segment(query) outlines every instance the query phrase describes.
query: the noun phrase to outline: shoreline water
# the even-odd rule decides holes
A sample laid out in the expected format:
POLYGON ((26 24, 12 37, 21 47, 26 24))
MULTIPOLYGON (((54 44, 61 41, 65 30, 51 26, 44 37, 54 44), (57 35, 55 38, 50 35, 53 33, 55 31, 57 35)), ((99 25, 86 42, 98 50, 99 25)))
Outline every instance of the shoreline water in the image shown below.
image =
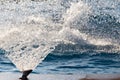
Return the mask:
POLYGON ((120 5, 118 0, 37 0, 37 2, 30 0, 24 1, 22 0, 18 3, 14 2, 17 0, 4 0, 0 2, 0 40, 0 73, 0 80, 19 80, 22 74, 16 73, 18 70, 22 70, 35 69, 35 71, 28 76, 29 80, 120 80, 120 41, 120 8, 119 10, 120 5), (1 55, 7 56, 11 61, 7 60, 3 57, 1 55), (53 55, 47 55, 50 53, 54 53, 53 55), (33 74, 34 73, 40 73, 42 74, 33 74), (74 74, 78 72, 80 74, 74 74), (34 68, 37 66, 37 69, 34 68), (37 64, 42 63, 39 65, 37 64))
MULTIPOLYGON (((34 73, 31 74, 28 76, 29 80, 120 80, 120 74, 84 74, 70 75, 55 74, 32 74, 34 73)), ((0 79, 3 80, 19 80, 19 77, 23 74, 11 72, 1 72, 0 75, 0 79)))

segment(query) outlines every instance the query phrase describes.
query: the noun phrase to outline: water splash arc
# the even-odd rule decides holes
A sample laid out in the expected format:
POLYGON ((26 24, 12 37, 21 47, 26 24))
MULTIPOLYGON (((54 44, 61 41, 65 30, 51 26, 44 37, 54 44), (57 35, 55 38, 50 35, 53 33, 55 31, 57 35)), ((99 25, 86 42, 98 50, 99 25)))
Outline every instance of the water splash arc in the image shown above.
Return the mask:
MULTIPOLYGON (((103 51, 112 51, 110 52, 119 51, 120 49, 120 45, 119 47, 120 41, 119 42, 120 37, 120 27, 118 26, 120 17, 115 15, 119 15, 119 13, 115 13, 113 12, 109 14, 107 13, 112 10, 104 11, 101 10, 96 12, 96 8, 98 10, 98 6, 102 4, 103 3, 98 1, 98 2, 84 0, 83 1, 79 0, 74 1, 60 0, 33 1, 21 1, 16 3, 15 1, 5 0, 7 1, 0 1, 0 32, 0 48, 4 49, 7 53, 6 54, 9 59, 15 64, 17 68, 21 71, 32 69, 34 69, 49 53, 55 49, 55 47, 64 44, 67 48, 67 44, 71 44, 71 46, 76 46, 76 50, 84 51, 90 49, 88 50, 103 51), (108 24, 108 23, 112 24, 115 23, 112 26, 108 25, 103 26, 103 24, 108 24), (109 36, 109 31, 113 32, 115 34, 110 35, 109 36), (97 8, 95 7, 97 2, 98 3, 97 7, 97 8), (99 16, 97 13, 100 11, 99 16), (115 26, 116 27, 112 28, 111 27, 115 26), (103 15, 100 13, 103 12, 103 15), (106 30, 106 26, 108 27, 106 30), (87 48, 85 47, 87 44, 87 48)), ((118 10, 117 7, 119 7, 118 3, 114 2, 114 4, 109 4, 108 7, 105 3, 103 7, 103 8, 110 7, 112 5, 116 6, 114 10, 118 10)))

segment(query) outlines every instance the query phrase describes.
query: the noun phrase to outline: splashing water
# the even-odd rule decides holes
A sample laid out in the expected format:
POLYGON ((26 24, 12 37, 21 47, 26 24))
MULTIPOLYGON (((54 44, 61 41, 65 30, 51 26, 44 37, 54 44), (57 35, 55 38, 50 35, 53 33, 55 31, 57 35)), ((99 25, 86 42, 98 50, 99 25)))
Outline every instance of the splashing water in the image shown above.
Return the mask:
MULTIPOLYGON (((77 47, 81 48, 81 46, 85 46, 86 45, 90 46, 94 46, 94 50, 103 51, 112 51, 110 52, 119 51, 120 49, 119 47, 120 41, 119 42, 120 36, 120 28, 118 24, 119 24, 119 13, 111 13, 109 16, 107 11, 101 10, 101 12, 97 11, 98 9, 97 8, 103 8, 101 9, 108 8, 112 5, 116 6, 115 9, 119 11, 118 9, 119 5, 116 1, 112 1, 116 4, 111 4, 108 6, 101 7, 99 6, 103 0, 96 2, 94 0, 93 2, 88 0, 80 1, 82 0, 71 0, 73 1, 65 0, 48 0, 28 1, 30 0, 17 2, 10 0, 12 1, 5 0, 7 1, 1 1, 0 10, 0 45, 1 43, 0 48, 4 49, 6 52, 7 57, 15 64, 17 68, 21 71, 32 69, 34 69, 50 52, 54 50, 57 45, 62 43, 66 44, 67 43, 74 45, 80 45, 77 47), (103 27, 103 24, 113 24, 112 22, 116 23, 114 24, 116 25, 104 25, 103 27), (107 21, 109 20, 115 18, 116 21, 107 21), (114 34, 109 34, 110 30, 114 34), (113 16, 115 15, 112 14, 116 14, 118 15, 113 16), (97 3, 97 7, 96 9, 96 4, 97 3), (111 28, 111 27, 115 27, 116 28, 111 28), (100 14, 96 14, 99 12, 100 14)), ((82 52, 82 49, 78 49, 81 50, 82 52)), ((106 5, 108 4, 103 4, 106 5)))

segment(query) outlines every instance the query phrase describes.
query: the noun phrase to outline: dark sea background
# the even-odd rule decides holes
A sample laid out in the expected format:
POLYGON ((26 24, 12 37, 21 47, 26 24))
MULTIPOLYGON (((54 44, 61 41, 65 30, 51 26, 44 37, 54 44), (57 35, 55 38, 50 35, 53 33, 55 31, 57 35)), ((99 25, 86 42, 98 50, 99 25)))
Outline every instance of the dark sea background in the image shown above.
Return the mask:
MULTIPOLYGON (((82 39, 83 42, 80 43, 79 39, 73 41, 76 41, 76 44, 66 44, 62 43, 57 45, 53 51, 49 53, 47 57, 43 60, 43 62, 38 65, 33 72, 34 73, 39 74, 89 74, 93 73, 98 74, 104 74, 102 73, 112 74, 117 73, 115 74, 120 74, 120 0, 81 0, 91 6, 93 8, 91 8, 93 13, 90 16, 89 14, 89 19, 86 24, 88 25, 81 24, 84 22, 84 17, 83 20, 77 21, 76 24, 82 26, 82 27, 77 26, 76 29, 77 29, 82 33, 84 33, 90 36, 95 39, 99 38, 101 39, 110 40, 111 44, 99 45, 89 44, 85 42, 82 39)), ((0 52, 0 72, 19 72, 19 71, 11 61, 6 57, 5 56, 5 52, 1 47, 0 52)), ((66 8, 69 8, 70 6, 70 2, 76 2, 81 1, 79 0, 60 0, 62 1, 61 5, 66 8)), ((54 18, 53 21, 58 21, 59 24, 59 18, 54 18)), ((56 14, 56 16, 54 11, 54 15, 51 16, 55 17, 59 14, 56 14)), ((36 3, 36 1, 32 1, 32 3, 36 3)), ((37 3, 42 2, 38 0, 37 3)), ((106 40, 106 42, 102 42, 103 44, 107 42, 106 40)), ((72 25, 75 26, 77 25, 72 25)))

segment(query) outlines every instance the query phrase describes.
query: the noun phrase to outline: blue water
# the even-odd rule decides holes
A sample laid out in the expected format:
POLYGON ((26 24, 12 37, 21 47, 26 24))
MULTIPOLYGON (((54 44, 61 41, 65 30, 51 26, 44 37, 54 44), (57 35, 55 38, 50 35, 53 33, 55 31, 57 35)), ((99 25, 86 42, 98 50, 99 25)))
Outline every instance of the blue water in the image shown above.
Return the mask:
MULTIPOLYGON (((73 21, 72 29, 73 28, 74 28, 87 35, 97 40, 98 38, 100 39, 104 39, 110 41, 112 43, 109 45, 99 45, 93 44, 95 43, 90 44, 85 40, 81 39, 81 41, 83 40, 83 44, 80 43, 79 38, 72 39, 76 44, 75 45, 71 44, 61 44, 57 46, 56 46, 55 50, 48 55, 43 61, 43 62, 39 64, 35 70, 32 72, 38 74, 38 73, 45 74, 84 74, 95 73, 99 74, 104 73, 120 73, 120 47, 119 49, 120 41, 120 1, 118 0, 91 0, 82 0, 87 3, 89 3, 87 4, 93 7, 91 7, 93 14, 92 14, 89 15, 89 19, 86 24, 81 24, 84 23, 84 18, 85 17, 81 18, 81 17, 79 18, 83 20, 73 21)), ((4 51, 0 50, 0 72, 19 72, 19 71, 15 66, 5 55, 4 51)), ((68 8, 70 7, 70 3, 68 2, 76 2, 80 0, 60 0, 64 2, 60 4, 62 5, 62 7, 68 8)), ((60 22, 54 17, 57 17, 57 13, 54 13, 53 18, 53 22, 60 22)), ((107 43, 107 41, 105 42, 102 43, 107 43)))
MULTIPOLYGON (((76 52, 64 52, 66 53, 61 53, 56 55, 56 53, 51 53, 47 56, 43 62, 39 64, 35 70, 32 72, 38 74, 38 73, 45 74, 80 74, 97 73, 99 74, 104 73, 120 73, 120 54, 114 53, 97 53, 97 54, 94 52, 74 53, 76 52)), ((0 60, 0 72, 19 72, 19 71, 14 65, 11 61, 4 57, 4 55, 1 55, 0 60)))

